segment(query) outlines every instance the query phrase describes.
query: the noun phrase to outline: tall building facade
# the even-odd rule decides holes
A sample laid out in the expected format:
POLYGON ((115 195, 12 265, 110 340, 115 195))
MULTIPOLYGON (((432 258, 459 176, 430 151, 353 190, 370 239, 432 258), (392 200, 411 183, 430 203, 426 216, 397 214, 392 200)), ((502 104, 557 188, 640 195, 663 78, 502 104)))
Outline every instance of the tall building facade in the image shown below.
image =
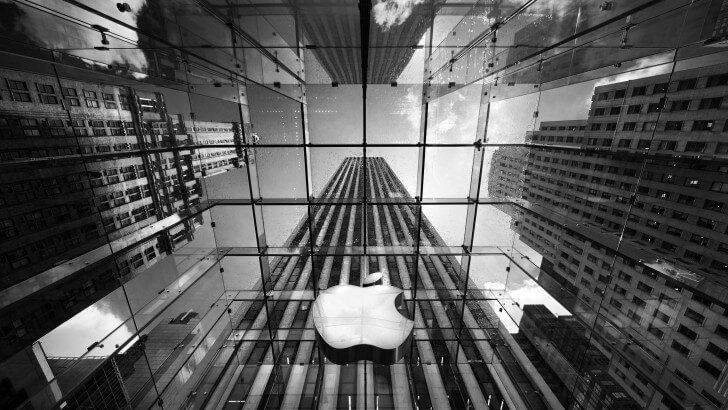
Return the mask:
MULTIPOLYGON (((286 248, 305 249, 313 245, 325 255, 278 256, 271 262, 270 281, 263 286, 273 294, 268 304, 245 300, 233 314, 236 335, 249 335, 230 348, 237 352, 234 358, 222 353, 213 359, 216 371, 208 373, 189 389, 197 392, 192 401, 197 406, 234 403, 275 408, 364 408, 370 406, 386 408, 482 408, 506 406, 510 408, 541 407, 557 400, 540 374, 536 371, 512 335, 503 328, 482 291, 472 284, 465 303, 458 289, 464 289, 466 279, 457 259, 449 255, 378 254, 373 250, 369 256, 333 253, 329 250, 347 247, 439 247, 445 243, 424 215, 420 233, 416 228, 420 216, 404 186, 382 157, 347 157, 335 172, 320 197, 322 202, 345 202, 365 196, 371 199, 370 205, 320 205, 311 209, 311 221, 304 217, 285 244, 286 248), (330 363, 316 345, 310 311, 315 289, 323 289, 340 284, 361 285, 367 273, 383 272, 383 283, 403 288, 408 311, 415 319, 416 331, 404 360, 391 366, 380 366, 364 361, 342 366, 330 363), (273 323, 274 339, 255 325, 266 321, 266 315, 273 323), (203 397, 197 389, 212 385, 215 379, 224 381, 203 397)), ((174 406, 190 403, 175 401, 174 406)))
MULTIPOLYGON (((516 228, 524 242, 544 255, 539 282, 586 324, 597 324, 591 341, 610 354, 609 374, 642 406, 676 408, 724 406, 725 361, 728 357, 728 309, 725 277, 728 260, 725 237, 728 221, 724 186, 728 183, 725 136, 728 129, 728 74, 719 66, 708 69, 694 69, 596 87, 587 120, 542 122, 539 130, 526 135, 530 150, 524 170, 523 217, 516 228)), ((508 172, 505 160, 493 162, 493 176, 508 172)), ((522 156, 506 146, 499 155, 515 161, 522 156)))
POLYGON ((203 194, 203 178, 241 165, 242 152, 232 146, 240 141, 240 124, 183 119, 181 113, 170 112, 161 93, 70 78, 57 79, 54 75, 7 69, 1 69, 0 74, 0 197, 0 256, 2 316, 0 327, 3 342, 0 357, 6 358, 93 303, 166 256, 192 238, 200 217, 188 220, 169 230, 161 229, 197 207, 203 194), (113 242, 123 250, 124 257, 113 260, 108 242, 113 242), (139 231, 156 223, 159 229, 147 228, 149 240, 139 242, 139 231))
MULTIPOLYGON (((335 6, 316 0, 296 1, 304 33, 307 39, 307 48, 311 50, 334 82, 342 84, 361 84, 363 80, 360 30, 361 26, 358 3, 351 1, 341 2, 335 6)), ((369 41, 366 83, 371 84, 389 84, 396 81, 411 59, 430 23, 436 6, 429 2, 414 2, 410 4, 396 5, 395 7, 411 8, 403 21, 391 22, 376 22, 376 15, 369 27, 364 29, 368 32, 369 41)))
POLYGON ((596 346, 590 343, 587 329, 582 322, 572 316, 555 316, 545 305, 525 305, 523 309, 523 316, 519 325, 519 332, 530 346, 534 347, 540 357, 558 377, 563 385, 572 395, 567 399, 567 405, 580 408, 608 409, 612 408, 625 409, 637 409, 641 408, 607 372, 609 360, 596 346))

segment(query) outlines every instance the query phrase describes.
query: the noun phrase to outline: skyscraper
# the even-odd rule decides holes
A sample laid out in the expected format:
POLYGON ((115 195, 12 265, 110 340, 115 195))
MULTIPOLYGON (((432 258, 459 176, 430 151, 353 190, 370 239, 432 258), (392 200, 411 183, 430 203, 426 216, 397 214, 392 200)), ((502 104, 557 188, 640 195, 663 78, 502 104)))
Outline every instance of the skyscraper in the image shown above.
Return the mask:
POLYGON ((169 232, 147 229, 148 240, 138 243, 139 231, 157 222, 158 229, 180 220, 176 214, 188 212, 199 204, 203 191, 203 178, 240 166, 240 153, 228 145, 241 138, 239 124, 188 120, 168 109, 162 94, 126 87, 108 86, 71 77, 58 81, 54 76, 35 72, 4 69, 0 71, 0 160, 3 215, 0 219, 0 269, 5 273, 0 280, 0 305, 4 313, 0 325, 5 341, 0 349, 0 357, 6 357, 87 307, 118 287, 117 277, 124 281, 157 262, 193 237, 195 227, 202 219, 183 222, 169 232), (114 267, 107 241, 113 241, 125 254, 114 267), (193 135, 202 137, 207 148, 192 149, 193 135))
POLYGON ((411 9, 403 21, 385 25, 375 22, 365 29, 369 36, 367 79, 362 78, 362 61, 360 36, 360 16, 356 1, 341 2, 333 6, 329 3, 312 0, 296 1, 296 6, 301 18, 303 29, 308 41, 307 46, 314 54, 334 82, 342 84, 360 84, 365 80, 370 84, 389 84, 396 81, 410 60, 428 27, 435 6, 428 2, 414 2, 397 6, 411 9))
MULTIPOLYGON (((717 381, 723 376, 728 349, 728 320, 718 303, 725 298, 726 253, 723 233, 728 225, 725 211, 725 165, 726 145, 723 135, 728 126, 724 106, 728 92, 724 68, 682 70, 669 77, 662 74, 595 88, 588 120, 541 122, 540 129, 526 136, 531 147, 524 170, 523 199, 527 201, 523 219, 516 228, 526 243, 544 255, 539 280, 561 302, 586 322, 604 322, 605 333, 594 332, 608 346, 613 344, 610 372, 638 402, 652 395, 654 402, 640 402, 645 406, 657 406, 655 397, 669 406, 722 403, 722 388, 717 381), (667 362, 667 372, 654 373, 658 362, 667 362), (613 326, 622 329, 618 337, 605 331, 613 326), (656 397, 646 391, 656 385, 659 393, 656 397)), ((511 182, 509 163, 523 159, 522 153, 509 147, 500 148, 492 169, 496 187, 511 182)))
MULTIPOLYGON (((459 289, 463 289, 465 277, 455 256, 423 253, 417 256, 378 253, 376 247, 443 247, 443 241, 426 217, 422 215, 422 231, 416 232, 418 212, 402 183, 382 157, 366 158, 366 173, 363 158, 347 157, 324 188, 321 203, 340 202, 344 204, 315 206, 311 211, 312 219, 302 221, 286 243, 287 247, 306 249, 312 245, 322 250, 369 246, 368 256, 354 255, 327 256, 311 255, 277 257, 272 264, 270 282, 266 287, 273 293, 266 311, 253 303, 246 303, 233 317, 244 318, 233 333, 259 335, 237 343, 237 360, 215 364, 225 366, 226 382, 206 396, 196 395, 195 403, 244 402, 248 405, 289 408, 344 408, 352 404, 359 407, 376 403, 383 407, 482 408, 502 402, 512 408, 539 406, 555 398, 541 376, 534 371, 514 338, 500 324, 486 298, 473 285, 464 304, 459 289), (360 285, 366 273, 383 271, 383 282, 404 289, 408 308, 418 327, 406 361, 390 366, 380 366, 363 361, 344 366, 334 365, 322 356, 314 341, 310 311, 314 290, 345 283, 360 285), (255 323, 262 323, 267 315, 275 319, 277 340, 269 344, 267 334, 256 330, 255 323), (371 201, 366 207, 345 203, 362 196, 365 190, 371 201), (317 394, 311 388, 321 382, 321 391, 317 394), (506 375, 514 375, 521 381, 516 384, 506 375), (290 291, 301 296, 293 298, 285 297, 290 291), (318 403, 316 397, 325 397, 327 401, 318 403)), ((204 377, 219 377, 215 372, 204 377)), ((206 378, 200 385, 209 385, 206 378)))

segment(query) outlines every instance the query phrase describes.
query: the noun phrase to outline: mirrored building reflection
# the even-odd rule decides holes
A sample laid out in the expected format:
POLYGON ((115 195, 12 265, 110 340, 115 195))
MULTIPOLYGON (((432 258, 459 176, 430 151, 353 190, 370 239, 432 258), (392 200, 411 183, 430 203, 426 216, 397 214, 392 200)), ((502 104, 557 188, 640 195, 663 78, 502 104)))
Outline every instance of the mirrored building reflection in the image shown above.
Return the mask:
POLYGON ((728 138, 727 1, 390 1, 142 1, 108 2, 0 1, 0 408, 65 408, 548 409, 721 409, 728 406, 728 138), (381 283, 403 290, 398 312, 414 321, 414 331, 403 338, 403 356, 391 365, 366 360, 334 361, 314 325, 313 304, 322 291, 340 285, 364 286, 372 273, 381 273, 381 283))

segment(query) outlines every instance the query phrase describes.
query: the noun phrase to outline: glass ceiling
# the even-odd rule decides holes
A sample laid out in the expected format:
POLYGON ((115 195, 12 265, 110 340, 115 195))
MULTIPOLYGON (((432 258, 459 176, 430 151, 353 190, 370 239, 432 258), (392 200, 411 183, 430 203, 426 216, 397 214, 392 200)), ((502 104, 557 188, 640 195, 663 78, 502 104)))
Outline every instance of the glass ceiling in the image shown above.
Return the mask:
POLYGON ((20 0, 0 2, 0 306, 0 407, 15 408, 574 408, 725 408, 728 349, 728 67, 728 0, 583 1, 539 0, 430 1, 426 0, 323 1, 141 0, 122 2, 20 0), (386 282, 401 288, 415 328, 405 359, 389 367, 362 361, 339 367, 326 359, 316 338, 309 307, 322 290, 340 284, 360 285, 367 274, 384 271, 386 282))

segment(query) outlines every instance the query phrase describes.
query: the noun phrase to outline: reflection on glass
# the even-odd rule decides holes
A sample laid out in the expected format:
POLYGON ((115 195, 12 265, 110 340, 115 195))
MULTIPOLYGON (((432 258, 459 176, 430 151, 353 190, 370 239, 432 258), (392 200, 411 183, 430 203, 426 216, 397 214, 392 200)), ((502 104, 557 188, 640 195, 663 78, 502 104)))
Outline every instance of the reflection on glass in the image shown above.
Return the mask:
POLYGON ((325 4, 306 0, 294 4, 235 2, 227 4, 144 2, 97 4, 85 0, 71 3, 1 3, 0 116, 0 375, 0 408, 49 408, 209 408, 722 408, 726 406, 725 362, 728 358, 726 177, 728 84, 724 1, 628 2, 390 2, 325 4), (362 285, 366 275, 379 271, 385 284, 404 289, 403 308, 416 322, 403 359, 390 367, 362 361, 339 367, 322 356, 310 312, 321 291, 341 284, 362 285))

